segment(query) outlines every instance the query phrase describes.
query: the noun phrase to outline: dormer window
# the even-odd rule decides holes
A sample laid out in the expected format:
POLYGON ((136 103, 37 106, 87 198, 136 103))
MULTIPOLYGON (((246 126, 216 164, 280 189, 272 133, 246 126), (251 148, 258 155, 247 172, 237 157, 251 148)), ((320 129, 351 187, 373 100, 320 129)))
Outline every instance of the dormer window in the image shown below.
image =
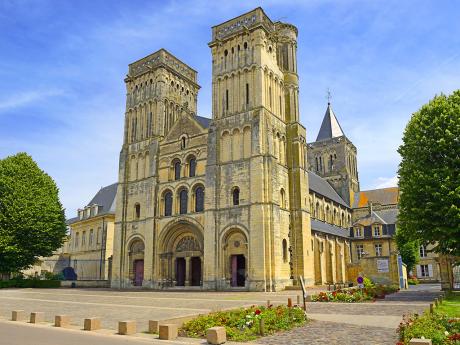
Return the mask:
POLYGON ((354 237, 362 237, 363 235, 363 233, 361 227, 354 227, 354 237))
POLYGON ((380 237, 381 235, 380 230, 380 226, 378 225, 374 225, 373 228, 373 236, 376 237, 380 237))

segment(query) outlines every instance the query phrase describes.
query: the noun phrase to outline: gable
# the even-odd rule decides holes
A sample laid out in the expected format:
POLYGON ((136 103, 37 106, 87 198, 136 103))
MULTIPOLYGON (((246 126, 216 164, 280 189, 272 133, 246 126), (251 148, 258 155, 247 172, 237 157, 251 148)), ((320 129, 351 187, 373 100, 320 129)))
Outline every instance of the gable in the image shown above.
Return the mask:
POLYGON ((186 134, 190 137, 191 136, 202 134, 207 132, 207 129, 203 127, 200 123, 195 117, 190 115, 186 113, 182 113, 180 117, 174 124, 165 138, 166 142, 178 140, 182 134, 186 134))

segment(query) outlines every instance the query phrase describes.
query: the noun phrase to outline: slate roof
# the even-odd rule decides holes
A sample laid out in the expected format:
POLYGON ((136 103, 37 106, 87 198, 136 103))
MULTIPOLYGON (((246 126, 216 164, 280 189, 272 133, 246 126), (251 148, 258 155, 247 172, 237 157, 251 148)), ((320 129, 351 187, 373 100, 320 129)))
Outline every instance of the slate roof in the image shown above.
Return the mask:
POLYGON ((320 221, 315 219, 311 219, 311 226, 312 230, 317 231, 324 233, 342 237, 349 237, 349 229, 343 228, 320 221))
POLYGON ((375 211, 387 224, 396 224, 397 220, 398 213, 398 209, 397 208, 391 209, 375 211))
POLYGON ((205 128, 209 128, 209 127, 211 120, 210 118, 200 117, 202 116, 196 116, 196 120, 205 128))
POLYGON ((384 188, 365 191, 355 192, 354 199, 352 207, 355 208, 366 207, 371 200, 374 203, 378 203, 382 205, 386 205, 397 204, 399 200, 399 187, 391 187, 389 188, 384 188))
POLYGON ((327 109, 322 122, 316 141, 326 140, 331 138, 343 136, 345 135, 331 107, 330 103, 328 103, 327 109))
POLYGON ((343 200, 326 180, 312 172, 308 170, 309 180, 309 186, 310 190, 344 206, 349 208, 349 205, 343 200))
POLYGON ((376 211, 371 211, 370 213, 365 216, 358 219, 353 223, 355 224, 359 224, 365 226, 369 226, 375 223, 386 224, 387 224, 380 216, 376 211))
POLYGON ((101 188, 98 192, 88 204, 87 207, 95 204, 102 206, 102 210, 97 214, 115 213, 116 199, 117 187, 118 183, 114 183, 114 184, 101 188))
POLYGON ((374 223, 389 224, 396 224, 398 212, 399 211, 395 208, 395 209, 382 210, 374 211, 374 210, 369 214, 356 220, 353 224, 359 224, 364 226, 368 226, 374 223))
MULTIPOLYGON (((95 204, 99 205, 101 207, 98 212, 96 216, 107 214, 115 214, 116 201, 117 187, 118 183, 114 183, 114 184, 101 188, 86 206, 91 206, 95 204)), ((74 217, 66 220, 66 224, 69 225, 76 222, 80 220, 79 217, 74 217)))

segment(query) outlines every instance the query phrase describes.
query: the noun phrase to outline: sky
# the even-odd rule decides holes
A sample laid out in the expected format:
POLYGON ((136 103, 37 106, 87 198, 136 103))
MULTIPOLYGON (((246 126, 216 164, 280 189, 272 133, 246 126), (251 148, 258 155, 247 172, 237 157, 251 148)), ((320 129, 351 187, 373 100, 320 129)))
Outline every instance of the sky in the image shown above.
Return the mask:
POLYGON ((207 43, 211 41, 211 27, 261 6, 272 20, 293 23, 298 29, 298 72, 300 80, 300 105, 301 121, 307 129, 307 142, 315 141, 327 104, 327 90, 331 89, 333 109, 346 135, 358 148, 358 165, 361 190, 397 185, 397 170, 400 159, 397 150, 405 127, 412 114, 437 94, 449 94, 460 87, 460 1, 390 0, 316 0, 226 1, 186 0, 182 1, 134 0, 119 1, 85 0, 0 0, 0 159, 18 152, 27 152, 56 182, 68 217, 74 216, 78 208, 84 207, 101 187, 117 181, 119 152, 122 144, 125 97, 124 80, 129 64, 161 48, 165 48, 197 71, 201 88, 198 99, 198 115, 211 117, 211 54, 207 43))

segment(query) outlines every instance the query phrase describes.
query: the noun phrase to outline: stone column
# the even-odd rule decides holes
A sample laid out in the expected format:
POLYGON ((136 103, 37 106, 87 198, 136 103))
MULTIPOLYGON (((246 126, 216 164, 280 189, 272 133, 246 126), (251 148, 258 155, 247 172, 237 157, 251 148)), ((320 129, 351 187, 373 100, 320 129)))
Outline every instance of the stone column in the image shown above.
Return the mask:
POLYGON ((191 257, 186 257, 185 260, 186 260, 185 271, 185 286, 190 286, 190 282, 191 264, 191 257))

